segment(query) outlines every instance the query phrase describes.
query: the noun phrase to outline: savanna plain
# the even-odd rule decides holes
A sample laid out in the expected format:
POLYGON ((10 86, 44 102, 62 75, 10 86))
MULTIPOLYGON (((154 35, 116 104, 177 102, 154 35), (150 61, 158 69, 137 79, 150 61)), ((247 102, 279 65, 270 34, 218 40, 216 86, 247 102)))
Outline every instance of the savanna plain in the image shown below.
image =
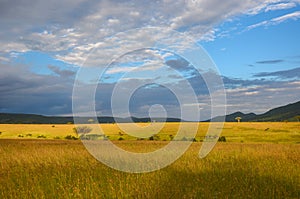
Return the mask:
MULTIPOLYGON (((183 156, 167 167, 154 172, 137 174, 118 171, 110 168, 95 159, 85 148, 80 140, 76 140, 78 136, 72 124, 59 125, 47 124, 0 124, 0 198, 106 198, 300 198, 300 122, 270 122, 250 123, 225 123, 220 136, 224 137, 205 158, 199 158, 199 151, 206 138, 205 135, 210 123, 199 123, 197 134, 190 147, 183 156)), ((151 138, 137 139, 125 133, 115 124, 100 124, 107 138, 119 147, 127 150, 141 153, 158 149, 169 143, 174 137, 180 123, 166 123, 157 135, 151 138)), ((186 141, 187 137, 177 141, 186 141)), ((152 124, 138 124, 147 126, 152 124)), ((188 127, 184 130, 189 131, 188 127)))

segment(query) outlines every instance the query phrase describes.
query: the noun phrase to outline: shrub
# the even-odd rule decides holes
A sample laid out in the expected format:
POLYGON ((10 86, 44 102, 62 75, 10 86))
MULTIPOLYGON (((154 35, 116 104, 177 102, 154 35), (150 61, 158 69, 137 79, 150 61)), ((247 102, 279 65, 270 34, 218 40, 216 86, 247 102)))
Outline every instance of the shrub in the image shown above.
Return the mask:
POLYGON ((65 138, 65 139, 70 140, 78 140, 78 138, 74 136, 70 135, 67 135, 65 138))
POLYGON ((46 138, 46 136, 44 135, 38 135, 37 138, 46 138))
POLYGON ((60 137, 59 136, 55 136, 54 139, 60 139, 60 137))
POLYGON ((221 142, 226 142, 226 137, 224 136, 222 136, 218 138, 218 141, 221 142))
POLYGON ((153 135, 149 137, 149 140, 154 141, 155 140, 156 141, 160 140, 160 137, 157 135, 153 135))
POLYGON ((21 134, 19 134, 18 137, 25 137, 21 134))
POLYGON ((29 133, 30 134, 26 134, 26 137, 31 137, 33 135, 29 133))
POLYGON ((102 137, 104 139, 105 139, 105 135, 93 134, 82 134, 80 137, 81 140, 96 140, 102 137))
POLYGON ((184 137, 180 140, 183 141, 187 141, 189 140, 185 137, 184 137))
POLYGON ((3 132, 0 132, 0 136, 2 133, 3 132))
POLYGON ((123 137, 119 137, 118 140, 124 140, 124 138, 123 137))
POLYGON ((78 126, 80 127, 73 128, 74 132, 78 134, 86 134, 92 131, 92 128, 91 128, 87 126, 78 126))

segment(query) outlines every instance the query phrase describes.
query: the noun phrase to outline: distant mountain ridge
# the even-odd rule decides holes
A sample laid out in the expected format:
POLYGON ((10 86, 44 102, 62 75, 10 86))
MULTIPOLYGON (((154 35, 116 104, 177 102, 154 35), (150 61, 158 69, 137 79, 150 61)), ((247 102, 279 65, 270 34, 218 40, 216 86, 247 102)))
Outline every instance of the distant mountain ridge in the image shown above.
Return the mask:
MULTIPOLYGON (((237 112, 224 116, 219 116, 206 121, 216 121, 236 122, 235 117, 242 117, 241 121, 248 122, 264 122, 287 121, 297 121, 296 116, 300 116, 300 100, 298 102, 272 109, 263 114, 259 114, 251 113, 245 114, 241 112, 237 112)), ((60 124, 73 123, 74 121, 73 117, 69 116, 68 117, 54 116, 47 116, 32 114, 27 114, 5 113, 0 113, 0 123, 3 124, 60 124)), ((149 122, 153 121, 160 122, 180 122, 185 120, 174 118, 139 118, 135 117, 125 118, 103 117, 97 117, 99 123, 108 123, 121 122, 125 123, 130 122, 149 122)), ((78 117, 77 120, 81 123, 88 123, 88 120, 92 117, 78 117)))
POLYGON ((242 117, 241 121, 248 122, 265 122, 286 121, 297 121, 296 116, 300 116, 300 101, 298 101, 298 102, 275 108, 268 111, 266 113, 260 114, 251 113, 245 114, 241 112, 236 112, 225 116, 219 116, 207 121, 224 121, 224 117, 226 122, 236 122, 235 118, 238 117, 242 117))
MULTIPOLYGON (((74 123, 74 118, 70 116, 65 117, 59 116, 46 116, 34 114, 26 114, 6 113, 0 113, 0 123, 3 124, 61 124, 74 123)), ((113 123, 117 121, 117 122, 126 123, 134 121, 132 122, 152 122, 150 121, 162 122, 166 121, 167 122, 178 122, 183 121, 183 120, 176 118, 139 118, 135 117, 127 118, 117 118, 106 116, 102 117, 97 117, 99 123, 113 123)), ((90 118, 92 117, 77 117, 75 122, 84 123, 89 123, 90 118)))

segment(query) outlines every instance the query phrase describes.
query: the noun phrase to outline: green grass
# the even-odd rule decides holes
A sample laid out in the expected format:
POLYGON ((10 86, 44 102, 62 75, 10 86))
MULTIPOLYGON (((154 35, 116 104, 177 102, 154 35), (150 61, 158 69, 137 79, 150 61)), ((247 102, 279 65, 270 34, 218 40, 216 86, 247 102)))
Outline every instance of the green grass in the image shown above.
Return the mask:
MULTIPOLYGON (((133 174, 116 171, 95 160, 85 149, 80 141, 52 140, 39 140, 19 139, 9 140, 1 139, 0 144, 0 184, 0 198, 134 198, 300 198, 300 173, 299 169, 300 161, 300 145, 294 144, 266 144, 218 143, 212 152, 204 159, 199 159, 198 154, 201 143, 194 143, 184 156, 171 165, 158 171, 144 174, 133 174)), ((143 152, 146 144, 152 149, 163 146, 165 142, 133 141, 116 141, 118 145, 136 151, 143 152)))

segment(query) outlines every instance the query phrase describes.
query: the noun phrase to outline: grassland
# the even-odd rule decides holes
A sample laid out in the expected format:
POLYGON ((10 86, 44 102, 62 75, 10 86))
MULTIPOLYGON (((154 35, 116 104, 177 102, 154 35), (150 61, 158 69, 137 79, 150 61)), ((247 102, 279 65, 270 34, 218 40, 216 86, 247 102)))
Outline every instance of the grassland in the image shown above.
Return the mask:
MULTIPOLYGON (((79 140, 50 140, 57 136, 62 137, 74 133, 72 125, 24 125, 0 125, 0 176, 0 198, 148 198, 300 198, 300 156, 299 123, 226 123, 222 133, 228 140, 224 143, 218 143, 211 153, 205 159, 199 159, 198 155, 202 142, 195 142, 183 156, 171 165, 155 172, 140 174, 133 174, 116 171, 95 160, 87 151, 79 140), (36 139, 39 134, 45 135, 48 139, 36 139), (31 137, 18 137, 19 134, 32 134, 31 137)), ((166 139, 176 127, 176 123, 169 123, 160 132, 162 140, 158 141, 125 140, 113 142, 125 149, 140 152, 157 149, 165 145, 164 134, 166 139)), ((118 139, 120 129, 115 125, 106 124, 103 127, 113 140, 118 139)), ((200 140, 209 124, 201 122, 197 137, 200 140)))
MULTIPOLYGON (((286 143, 300 143, 300 122, 252 122, 239 123, 225 123, 221 135, 226 137, 227 142, 256 142, 263 143, 261 142, 286 143)), ((50 139, 58 138, 62 139, 68 135, 77 136, 73 129, 74 125, 70 124, 56 125, 45 124, 41 125, 33 124, 0 124, 0 133, 1 131, 0 139, 15 138, 29 139, 36 138, 40 136, 50 139)), ((120 137, 120 132, 125 140, 136 140, 136 138, 127 134, 119 128, 117 124, 101 124, 102 131, 112 140, 118 140, 120 137)), ((161 140, 170 140, 170 135, 175 135, 178 129, 179 123, 166 123, 158 134, 161 140)), ((209 123, 199 123, 198 131, 196 136, 196 140, 199 141, 203 140, 209 126, 209 123)), ((152 124, 137 124, 144 126, 152 124)), ((186 131, 190 130, 187 124, 186 131)))

